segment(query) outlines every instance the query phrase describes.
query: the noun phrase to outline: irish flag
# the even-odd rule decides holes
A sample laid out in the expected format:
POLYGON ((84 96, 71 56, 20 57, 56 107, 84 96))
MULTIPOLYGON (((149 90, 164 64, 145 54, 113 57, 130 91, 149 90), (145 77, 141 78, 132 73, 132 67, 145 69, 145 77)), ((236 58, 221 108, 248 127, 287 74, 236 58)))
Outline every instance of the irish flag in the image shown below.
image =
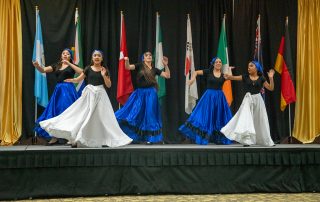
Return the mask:
MULTIPOLYGON (((225 25, 225 21, 226 15, 224 15, 221 27, 220 35, 219 40, 217 56, 218 57, 221 59, 223 67, 222 68, 222 72, 225 74, 233 75, 230 67, 229 66, 228 49, 227 45, 227 41, 225 25)), ((226 81, 225 81, 222 89, 226 97, 229 107, 232 103, 233 99, 231 82, 232 81, 228 80, 226 81)))

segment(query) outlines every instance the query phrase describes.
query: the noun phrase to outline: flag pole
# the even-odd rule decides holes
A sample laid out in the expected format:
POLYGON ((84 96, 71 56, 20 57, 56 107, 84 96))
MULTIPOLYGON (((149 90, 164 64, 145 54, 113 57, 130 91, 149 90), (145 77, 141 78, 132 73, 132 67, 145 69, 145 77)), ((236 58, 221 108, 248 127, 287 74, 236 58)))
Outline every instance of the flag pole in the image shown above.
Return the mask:
MULTIPOLYGON (((34 118, 35 118, 34 122, 38 121, 37 120, 37 99, 35 96, 35 106, 34 111, 35 113, 34 118)), ((34 135, 32 139, 32 145, 36 144, 37 142, 37 135, 36 131, 34 131, 34 135)), ((38 6, 35 6, 36 12, 38 11, 38 6)))
MULTIPOLYGON (((191 74, 192 74, 191 70, 189 70, 189 80, 191 78, 191 74)), ((190 23, 191 21, 189 12, 187 15, 187 19, 190 19, 190 23)), ((186 87, 190 90, 191 86, 186 87)))
MULTIPOLYGON (((122 35, 121 37, 122 33, 122 18, 123 12, 121 9, 120 14, 121 21, 120 26, 120 46, 121 46, 121 41, 122 35)), ((122 108, 121 107, 121 105, 119 101, 118 103, 118 109, 122 108)), ((121 47, 120 47, 120 51, 121 51, 121 47)))
POLYGON ((291 104, 289 104, 288 108, 289 106, 289 141, 288 141, 290 145, 292 143, 292 139, 291 124, 291 104))
MULTIPOLYGON (((35 110, 34 108, 35 112, 35 123, 37 120, 37 100, 35 96, 35 110)), ((32 139, 32 144, 35 144, 37 141, 37 134, 35 130, 34 132, 34 137, 32 139)))
MULTIPOLYGON (((289 112, 289 141, 288 141, 290 145, 292 143, 292 139, 291 124, 291 104, 289 104, 288 108, 289 106, 288 114, 289 112)), ((286 22, 288 25, 288 16, 286 16, 286 22)))

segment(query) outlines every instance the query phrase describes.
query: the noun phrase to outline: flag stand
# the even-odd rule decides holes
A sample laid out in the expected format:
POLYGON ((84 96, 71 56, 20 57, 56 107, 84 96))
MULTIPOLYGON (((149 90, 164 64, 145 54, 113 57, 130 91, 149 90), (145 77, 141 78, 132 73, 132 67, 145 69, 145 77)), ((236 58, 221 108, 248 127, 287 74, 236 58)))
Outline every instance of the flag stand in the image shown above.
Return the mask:
POLYGON ((288 143, 291 144, 292 143, 292 139, 291 124, 291 105, 290 103, 288 107, 289 109, 289 132, 288 143))
MULTIPOLYGON (((32 138, 32 145, 35 145, 37 142, 37 134, 35 130, 34 132, 34 136, 32 138)), ((37 120, 37 100, 35 97, 35 114, 34 119, 35 117, 35 123, 37 120)))

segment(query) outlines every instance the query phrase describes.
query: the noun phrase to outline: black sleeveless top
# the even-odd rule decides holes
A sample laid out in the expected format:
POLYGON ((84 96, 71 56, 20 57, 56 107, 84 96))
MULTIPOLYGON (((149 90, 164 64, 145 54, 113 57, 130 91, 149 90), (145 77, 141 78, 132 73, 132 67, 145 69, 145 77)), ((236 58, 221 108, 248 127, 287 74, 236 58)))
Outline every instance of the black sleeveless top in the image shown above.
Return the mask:
POLYGON ((265 81, 266 81, 265 77, 261 75, 257 80, 251 80, 248 74, 244 74, 242 75, 242 79, 244 86, 245 92, 250 92, 250 94, 256 94, 260 93, 261 90, 263 86, 265 81))
MULTIPOLYGON (((90 84, 96 86, 101 85, 105 85, 105 83, 102 74, 101 76, 101 71, 95 71, 90 67, 92 66, 87 66, 84 71, 84 73, 86 77, 86 81, 88 85, 90 84)), ((106 74, 108 77, 109 73, 108 68, 106 74)))
MULTIPOLYGON (((158 84, 155 83, 155 84, 148 81, 146 79, 142 73, 143 68, 145 68, 143 63, 138 63, 133 65, 135 65, 135 71, 137 72, 137 76, 136 85, 138 88, 143 88, 154 87, 158 84)), ((155 77, 156 75, 160 76, 162 72, 162 71, 158 69, 153 66, 152 67, 151 69, 147 69, 146 71, 151 71, 151 74, 155 77)))
POLYGON ((206 76, 207 80, 207 89, 221 90, 224 82, 225 80, 225 79, 222 73, 220 77, 215 77, 213 73, 213 70, 211 69, 204 69, 203 71, 203 75, 206 76))
POLYGON ((59 63, 54 63, 56 64, 52 64, 51 66, 54 72, 57 79, 58 84, 59 83, 64 82, 65 79, 74 78, 75 72, 70 66, 68 66, 62 70, 60 70, 61 66, 59 63))

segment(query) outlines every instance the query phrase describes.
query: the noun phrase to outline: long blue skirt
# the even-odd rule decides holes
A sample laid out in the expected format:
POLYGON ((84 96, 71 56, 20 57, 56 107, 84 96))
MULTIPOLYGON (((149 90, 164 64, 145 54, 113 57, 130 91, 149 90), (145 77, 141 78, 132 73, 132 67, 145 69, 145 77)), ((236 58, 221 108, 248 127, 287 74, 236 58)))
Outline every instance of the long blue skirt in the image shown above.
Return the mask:
POLYGON ((82 92, 86 86, 86 83, 84 79, 82 82, 78 84, 77 88, 76 88, 78 96, 79 98, 82 94, 82 92))
POLYGON ((58 83, 56 86, 47 106, 40 117, 37 119, 36 124, 35 130, 38 135, 39 136, 48 139, 52 137, 44 130, 40 127, 39 122, 52 118, 60 114, 78 99, 78 95, 75 88, 74 84, 72 83, 62 82, 64 83, 58 83))
POLYGON ((162 141, 163 137, 162 132, 162 124, 160 108, 156 89, 152 87, 148 88, 139 88, 134 91, 130 96, 124 106, 115 113, 117 119, 121 128, 124 132, 126 134, 136 142, 151 142, 153 143, 162 141))
POLYGON ((223 91, 219 90, 208 89, 203 95, 192 113, 185 123, 181 126, 180 126, 179 130, 183 135, 192 140, 196 143, 204 145, 209 143, 211 141, 217 144, 231 144, 231 141, 225 137, 222 133, 219 132, 221 128, 225 126, 229 121, 233 117, 229 107, 224 94, 223 91))

